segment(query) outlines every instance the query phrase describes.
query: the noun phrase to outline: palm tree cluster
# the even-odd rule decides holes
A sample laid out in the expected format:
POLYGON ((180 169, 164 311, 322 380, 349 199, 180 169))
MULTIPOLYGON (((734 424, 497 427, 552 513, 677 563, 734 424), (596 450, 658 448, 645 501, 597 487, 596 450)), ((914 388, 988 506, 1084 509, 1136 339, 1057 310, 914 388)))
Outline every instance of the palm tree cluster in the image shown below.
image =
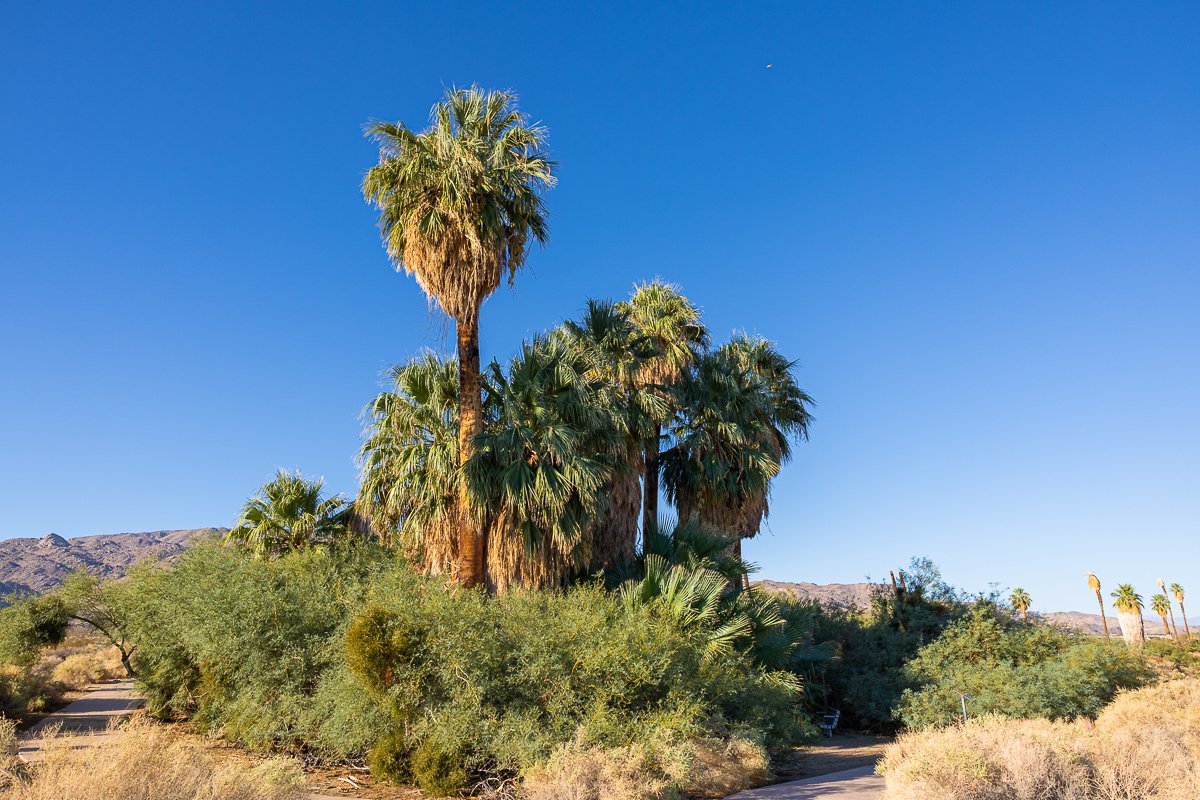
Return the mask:
MULTIPOLYGON (((465 525, 480 531, 484 582, 491 591, 556 586, 577 576, 601 571, 619 577, 638 553, 639 516, 657 506, 660 476, 680 518, 728 534, 731 555, 740 557, 740 540, 757 534, 767 513, 770 482, 791 453, 792 442, 807 435, 812 400, 795 383, 792 365, 766 340, 740 335, 712 351, 698 311, 675 287, 657 280, 637 287, 627 302, 589 301, 582 315, 522 345, 506 366, 494 360, 482 373, 481 429, 462 456, 458 373, 450 362, 428 352, 390 371, 391 386, 367 407, 367 436, 361 451, 362 487, 356 503, 380 538, 396 544, 428 574, 460 574, 462 538, 454 533, 465 525), (655 307, 670 309, 679 324, 664 328, 655 307)), ((641 531, 650 543, 659 525, 656 518, 641 531)))
MULTIPOLYGON (((1161 577, 1157 582, 1160 592, 1150 598, 1150 608, 1161 618, 1165 634, 1180 643, 1191 638, 1190 627, 1186 614, 1184 589, 1179 583, 1173 583, 1169 587, 1161 577), (1174 616, 1172 598, 1179 604, 1185 627, 1185 635, 1181 637, 1174 616)), ((1118 613, 1122 636, 1131 648, 1140 649, 1145 639, 1143 612, 1145 605, 1142 597, 1131 584, 1125 583, 1120 585, 1111 594, 1118 613)), ((1088 586, 1099 600, 1106 638, 1110 636, 1102 598, 1100 580, 1092 573, 1087 573, 1088 586)))

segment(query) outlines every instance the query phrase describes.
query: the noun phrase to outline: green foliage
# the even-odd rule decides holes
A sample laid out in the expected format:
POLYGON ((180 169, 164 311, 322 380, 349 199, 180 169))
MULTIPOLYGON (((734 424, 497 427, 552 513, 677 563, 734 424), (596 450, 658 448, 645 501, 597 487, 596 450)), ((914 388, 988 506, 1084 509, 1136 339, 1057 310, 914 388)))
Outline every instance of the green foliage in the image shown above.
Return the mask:
POLYGON ((65 637, 69 622, 68 609, 62 598, 54 595, 43 597, 34 597, 17 600, 0 612, 0 663, 24 670, 29 668, 37 658, 42 648, 61 643, 65 637))
POLYGON ((979 603, 963 618, 951 624, 937 640, 924 647, 904 669, 914 687, 906 689, 895 713, 908 727, 917 728, 947 724, 960 717, 960 692, 970 695, 968 713, 1004 715, 1021 718, 1071 719, 1082 716, 1093 717, 1122 689, 1140 686, 1152 677, 1144 661, 1128 649, 1085 634, 1045 625, 1020 625, 992 604, 979 603))
POLYGON ((288 553, 272 561, 259 560, 243 549, 203 545, 187 552, 173 567, 145 567, 128 580, 138 609, 128 623, 139 682, 158 716, 190 716, 204 727, 256 748, 302 750, 319 757, 368 756, 377 775, 397 782, 415 780, 429 792, 457 791, 482 779, 519 775, 583 733, 586 742, 609 748, 734 737, 783 746, 810 733, 791 674, 765 668, 738 648, 709 648, 717 622, 696 619, 685 625, 659 603, 629 604, 599 586, 581 586, 562 592, 514 592, 494 599, 417 575, 382 547, 347 544, 288 553))
POLYGON ((274 557, 288 551, 305 547, 311 544, 329 542, 344 530, 345 500, 339 496, 322 500, 323 480, 307 480, 299 473, 293 474, 281 469, 273 480, 263 485, 255 496, 247 501, 237 522, 226 536, 226 540, 248 546, 260 557, 274 557))

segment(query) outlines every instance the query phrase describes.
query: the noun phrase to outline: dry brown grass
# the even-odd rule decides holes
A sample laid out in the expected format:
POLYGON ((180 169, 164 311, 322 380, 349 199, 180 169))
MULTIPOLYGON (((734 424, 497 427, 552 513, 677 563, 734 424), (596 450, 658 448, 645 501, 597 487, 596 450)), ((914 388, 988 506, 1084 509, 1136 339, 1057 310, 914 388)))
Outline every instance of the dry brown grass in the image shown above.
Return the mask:
POLYGON ((69 654, 51 670, 50 679, 55 683, 72 690, 82 689, 94 683, 122 678, 125 674, 117 649, 111 647, 69 654))
POLYGON ((636 747, 602 748, 588 746, 579 739, 558 749, 545 764, 535 767, 525 776, 524 791, 528 800, 664 800, 677 796, 669 780, 657 769, 653 767, 644 749, 636 747))
POLYGON ((46 746, 44 761, 20 770, 7 770, 8 784, 0 798, 4 800, 61 800, 68 797, 83 800, 259 800, 300 800, 306 796, 302 774, 297 763, 288 759, 270 759, 251 766, 239 763, 221 763, 200 747, 147 720, 138 718, 123 726, 119 739, 97 746, 80 746, 79 737, 57 736, 46 746))
POLYGON ((975 720, 970 725, 908 734, 889 747, 881 767, 887 778, 886 800, 1196 800, 1200 795, 1200 680, 1181 680, 1122 694, 1094 722, 1052 723, 1045 720, 1014 720, 995 717, 975 720))

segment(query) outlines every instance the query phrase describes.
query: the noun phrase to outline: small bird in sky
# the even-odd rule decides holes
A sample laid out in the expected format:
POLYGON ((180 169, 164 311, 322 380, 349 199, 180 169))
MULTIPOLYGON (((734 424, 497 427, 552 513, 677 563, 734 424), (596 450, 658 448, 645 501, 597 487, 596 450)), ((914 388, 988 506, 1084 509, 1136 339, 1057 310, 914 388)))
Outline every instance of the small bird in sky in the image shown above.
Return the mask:
POLYGON ((767 69, 771 69, 773 66, 773 64, 769 63, 766 66, 767 69))

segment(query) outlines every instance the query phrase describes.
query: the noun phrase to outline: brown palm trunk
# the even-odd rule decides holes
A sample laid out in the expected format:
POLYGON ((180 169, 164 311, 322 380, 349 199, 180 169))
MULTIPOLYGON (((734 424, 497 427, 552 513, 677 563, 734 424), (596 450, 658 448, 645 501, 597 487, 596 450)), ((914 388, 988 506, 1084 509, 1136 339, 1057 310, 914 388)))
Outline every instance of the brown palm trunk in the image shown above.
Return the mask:
POLYGON ((1186 610, 1182 601, 1178 601, 1181 607, 1181 614, 1183 617, 1185 624, 1185 629, 1186 637, 1189 641, 1191 639, 1190 626, 1186 614, 1186 610))
POLYGON ((659 443, 661 435, 661 427, 655 424, 653 438, 648 444, 645 455, 645 467, 643 491, 643 545, 647 532, 657 528, 659 487, 659 443))
POLYGON ((1173 610, 1173 605, 1168 602, 1168 606, 1170 617, 1170 626, 1168 633, 1178 642, 1180 641, 1176 622, 1175 621, 1173 610))
MULTIPOLYGON (((465 466, 473 451, 474 438, 482 431, 479 331, 477 320, 456 320, 460 391, 460 426, 458 436, 460 465, 465 466)), ((484 551, 481 532, 471 517, 468 489, 464 478, 459 485, 459 541, 457 571, 458 581, 465 587, 476 587, 484 582, 484 551)))
POLYGON ((1160 614, 1164 628, 1165 633, 1167 636, 1171 636, 1171 631, 1166 614, 1160 614))
POLYGON ((1096 592, 1097 599, 1100 607, 1104 631, 1106 638, 1111 638, 1111 636, 1107 622, 1106 612, 1101 594, 1098 589, 1096 592))

